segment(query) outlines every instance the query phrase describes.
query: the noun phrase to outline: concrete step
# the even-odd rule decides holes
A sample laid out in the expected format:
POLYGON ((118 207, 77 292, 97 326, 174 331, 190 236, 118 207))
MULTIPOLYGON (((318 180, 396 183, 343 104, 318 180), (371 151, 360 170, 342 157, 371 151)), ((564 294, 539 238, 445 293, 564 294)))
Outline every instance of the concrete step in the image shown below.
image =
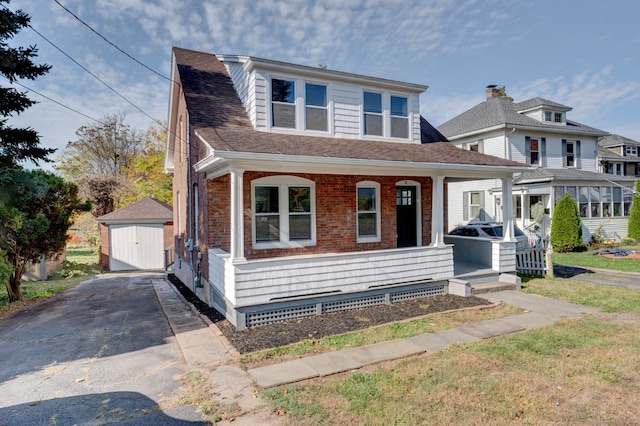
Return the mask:
POLYGON ((502 291, 509 290, 516 290, 516 285, 513 283, 497 281, 479 283, 472 283, 472 287, 471 294, 474 295, 483 294, 502 291))

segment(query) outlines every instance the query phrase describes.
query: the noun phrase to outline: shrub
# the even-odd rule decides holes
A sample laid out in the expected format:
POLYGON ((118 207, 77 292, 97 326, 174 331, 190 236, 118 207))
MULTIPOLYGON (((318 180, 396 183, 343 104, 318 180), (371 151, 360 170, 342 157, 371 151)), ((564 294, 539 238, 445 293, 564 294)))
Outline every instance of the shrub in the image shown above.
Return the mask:
POLYGON ((551 224, 551 232, 550 237, 553 250, 557 252, 567 252, 580 250, 584 250, 584 244, 582 238, 582 224, 577 205, 574 199, 567 193, 559 200, 555 206, 551 224))
POLYGON ((627 234, 629 238, 636 240, 640 240, 640 179, 636 183, 635 192, 633 198, 631 209, 629 215, 628 226, 628 230, 627 234))

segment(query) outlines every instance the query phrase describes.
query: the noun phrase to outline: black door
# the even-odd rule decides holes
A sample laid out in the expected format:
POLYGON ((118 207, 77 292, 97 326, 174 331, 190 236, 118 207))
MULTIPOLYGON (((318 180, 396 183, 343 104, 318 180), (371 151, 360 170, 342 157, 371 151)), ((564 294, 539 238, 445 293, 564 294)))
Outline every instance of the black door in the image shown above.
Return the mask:
POLYGON ((404 187, 400 186, 396 188, 397 234, 397 247, 408 247, 417 246, 417 229, 416 225, 417 221, 416 192, 416 187, 404 187))

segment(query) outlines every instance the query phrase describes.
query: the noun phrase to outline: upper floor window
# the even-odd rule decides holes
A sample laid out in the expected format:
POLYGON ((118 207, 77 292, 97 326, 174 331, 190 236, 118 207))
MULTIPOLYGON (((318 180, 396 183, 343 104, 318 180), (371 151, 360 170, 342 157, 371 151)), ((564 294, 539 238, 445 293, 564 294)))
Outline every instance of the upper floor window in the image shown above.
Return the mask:
POLYGON ((625 155, 628 156, 637 156, 638 154, 638 148, 635 146, 625 146, 625 155))
POLYGON ((535 165, 545 167, 546 165, 546 138, 535 138, 527 136, 525 138, 525 149, 526 161, 528 165, 535 165))
POLYGON ((619 175, 623 175, 623 164, 621 163, 617 163, 613 162, 615 163, 608 163, 607 166, 607 172, 608 174, 619 175))
POLYGON ((305 104, 306 106, 305 113, 306 130, 327 131, 328 129, 327 86, 322 85, 306 83, 305 88, 305 104))
POLYGON ((408 101, 406 97, 391 96, 391 136, 398 138, 408 138, 408 101))
POLYGON ((545 111, 544 114, 544 121, 550 122, 551 120, 552 122, 552 112, 549 111, 545 111))
POLYGON ((253 231, 253 241, 257 248, 273 248, 299 246, 307 246, 315 244, 315 183, 306 179, 288 176, 273 176, 252 181, 253 231))
POLYGON ((273 78, 271 83, 272 95, 272 125, 275 127, 296 128, 295 111, 295 85, 294 81, 273 78))
POLYGON ((559 123, 563 122, 562 121, 562 113, 556 113, 558 112, 554 113, 554 122, 559 123))
POLYGON ((383 134, 382 96, 380 93, 364 92, 364 134, 369 135, 382 136, 383 134))
POLYGON ((361 243, 366 242, 376 242, 380 241, 380 212, 379 193, 380 187, 378 183, 374 182, 359 182, 357 186, 357 242, 361 243))
POLYGON ((568 141, 563 139, 562 144, 563 166, 566 167, 571 167, 580 168, 580 141, 568 141))

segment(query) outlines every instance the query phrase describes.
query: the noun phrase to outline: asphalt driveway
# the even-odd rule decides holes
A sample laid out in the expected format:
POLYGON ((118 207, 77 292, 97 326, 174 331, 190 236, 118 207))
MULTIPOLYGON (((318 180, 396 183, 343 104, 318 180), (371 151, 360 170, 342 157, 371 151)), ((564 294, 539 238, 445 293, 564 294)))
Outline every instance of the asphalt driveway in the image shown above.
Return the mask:
POLYGON ((156 296, 151 280, 163 277, 157 274, 138 273, 134 274, 114 274, 87 281, 30 309, 0 321, 0 425, 60 425, 83 424, 191 425, 206 424, 193 406, 179 406, 176 399, 180 376, 187 372, 187 365, 156 296))
POLYGON ((615 286, 631 289, 640 290, 640 273, 621 272, 609 270, 562 265, 554 264, 554 276, 561 278, 574 279, 580 281, 606 285, 615 286))

